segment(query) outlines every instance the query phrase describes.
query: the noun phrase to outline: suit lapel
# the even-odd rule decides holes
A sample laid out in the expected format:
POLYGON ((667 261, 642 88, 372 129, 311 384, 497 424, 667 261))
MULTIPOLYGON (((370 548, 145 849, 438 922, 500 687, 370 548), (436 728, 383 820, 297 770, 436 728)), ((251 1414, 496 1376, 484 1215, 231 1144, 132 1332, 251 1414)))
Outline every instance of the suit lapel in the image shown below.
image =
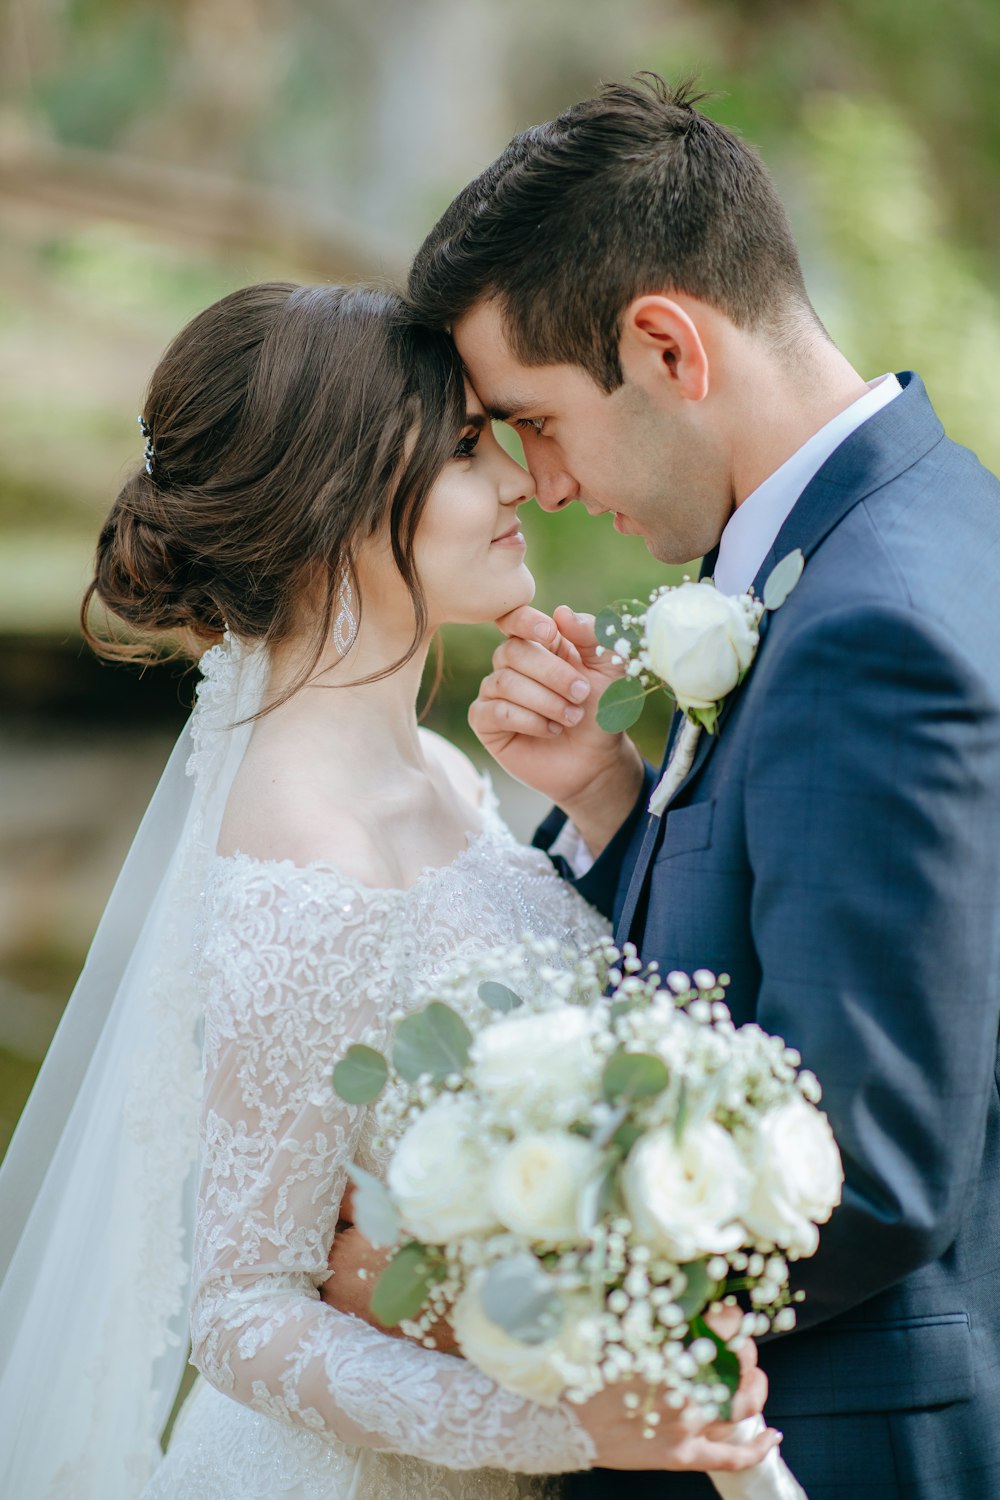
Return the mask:
MULTIPOLYGON (((920 377, 910 371, 898 375, 904 391, 846 438, 804 489, 759 570, 753 586, 758 598, 776 562, 798 547, 807 559, 854 506, 911 466, 944 437, 944 431, 933 410, 920 377)), ((616 940, 619 945, 628 940, 670 809, 660 817, 650 816, 619 921, 616 940)), ((722 708, 715 734, 701 734, 691 768, 671 798, 671 807, 702 770, 718 740, 738 696, 738 690, 730 694, 722 708)), ((682 715, 675 713, 660 775, 665 770, 682 715)), ((699 577, 711 577, 719 549, 714 549, 704 560, 699 577)), ((765 614, 760 623, 761 649, 768 629, 770 614, 765 614)))

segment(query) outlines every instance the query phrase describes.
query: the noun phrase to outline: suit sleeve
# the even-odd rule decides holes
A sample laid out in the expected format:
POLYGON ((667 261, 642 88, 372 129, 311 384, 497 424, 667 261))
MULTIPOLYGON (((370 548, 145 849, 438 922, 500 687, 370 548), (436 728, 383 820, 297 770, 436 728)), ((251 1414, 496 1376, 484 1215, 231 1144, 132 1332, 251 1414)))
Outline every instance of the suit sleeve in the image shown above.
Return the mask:
MULTIPOLYGON (((622 909, 631 875, 644 834, 646 809, 657 775, 652 766, 645 762, 643 782, 633 808, 607 845, 584 875, 577 876, 562 856, 552 855, 553 861, 563 878, 571 883, 589 903, 615 924, 622 909)), ((533 840, 534 846, 548 853, 567 821, 566 816, 559 808, 554 808, 536 830, 533 840)))
POLYGON ((820 1079, 847 1175, 843 1202, 822 1234, 818 1255, 794 1268, 793 1282, 807 1291, 798 1326, 807 1327, 862 1301, 944 1254, 956 1235, 970 1183, 980 1168, 997 1049, 1000 931, 1000 710, 994 696, 940 630, 906 609, 877 605, 814 621, 784 648, 755 728, 746 776, 747 839, 754 878, 752 929, 762 966, 759 1023, 797 1048, 820 1079))

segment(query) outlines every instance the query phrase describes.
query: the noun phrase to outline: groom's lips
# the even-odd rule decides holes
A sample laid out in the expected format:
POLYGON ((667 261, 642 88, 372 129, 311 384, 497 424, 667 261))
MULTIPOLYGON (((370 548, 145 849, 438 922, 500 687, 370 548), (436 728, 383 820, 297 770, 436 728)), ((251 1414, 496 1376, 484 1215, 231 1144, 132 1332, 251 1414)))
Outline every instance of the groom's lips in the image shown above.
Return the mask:
POLYGON ((626 534, 627 530, 627 519, 620 513, 614 512, 613 525, 615 530, 622 534, 626 534))

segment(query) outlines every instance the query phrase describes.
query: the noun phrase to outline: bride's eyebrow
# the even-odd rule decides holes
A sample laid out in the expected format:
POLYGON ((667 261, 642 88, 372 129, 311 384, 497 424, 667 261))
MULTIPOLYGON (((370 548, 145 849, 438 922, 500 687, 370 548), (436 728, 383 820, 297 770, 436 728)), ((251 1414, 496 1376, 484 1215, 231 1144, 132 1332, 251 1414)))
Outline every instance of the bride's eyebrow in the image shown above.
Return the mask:
POLYGON ((489 420, 493 420, 491 416, 487 416, 484 412, 466 412, 464 419, 464 426, 468 427, 472 427, 478 431, 482 431, 489 420))

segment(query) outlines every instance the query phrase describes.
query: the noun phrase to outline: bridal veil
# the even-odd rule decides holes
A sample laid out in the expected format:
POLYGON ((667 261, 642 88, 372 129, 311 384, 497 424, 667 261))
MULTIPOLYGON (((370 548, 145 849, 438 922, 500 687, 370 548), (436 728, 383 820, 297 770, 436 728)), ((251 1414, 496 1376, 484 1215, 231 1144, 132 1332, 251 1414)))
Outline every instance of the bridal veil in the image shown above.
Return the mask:
POLYGON ((264 648, 245 650, 229 639, 204 656, 196 708, 171 754, 102 918, 87 959, 0 1171, 0 1494, 10 1500, 131 1500, 142 1491, 159 1457, 159 1439, 174 1402, 186 1360, 188 1301, 201 1083, 199 999, 192 979, 199 891, 217 839, 228 794, 251 732, 244 720, 260 708, 267 674, 264 648))

